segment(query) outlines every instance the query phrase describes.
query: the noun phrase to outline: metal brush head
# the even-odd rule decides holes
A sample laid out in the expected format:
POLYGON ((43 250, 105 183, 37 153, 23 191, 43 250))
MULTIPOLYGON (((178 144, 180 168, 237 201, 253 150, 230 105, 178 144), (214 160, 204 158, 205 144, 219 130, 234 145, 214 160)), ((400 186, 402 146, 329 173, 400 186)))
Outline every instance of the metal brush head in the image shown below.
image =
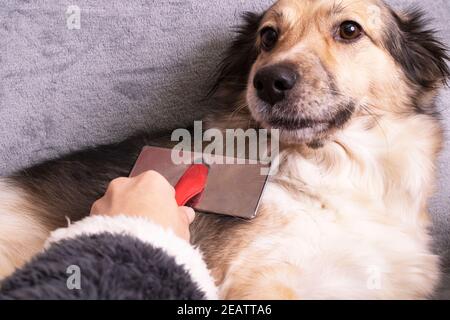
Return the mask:
POLYGON ((161 174, 174 186, 193 163, 206 163, 209 167, 208 179, 206 187, 199 201, 194 207, 195 210, 201 212, 233 216, 248 219, 255 218, 264 189, 267 182, 270 165, 259 163, 251 163, 239 164, 239 159, 215 155, 208 155, 190 152, 180 151, 183 159, 191 159, 181 164, 175 164, 172 158, 172 150, 163 148, 153 147, 145 147, 142 151, 132 171, 130 176, 136 176, 146 171, 151 170, 157 171, 161 174))

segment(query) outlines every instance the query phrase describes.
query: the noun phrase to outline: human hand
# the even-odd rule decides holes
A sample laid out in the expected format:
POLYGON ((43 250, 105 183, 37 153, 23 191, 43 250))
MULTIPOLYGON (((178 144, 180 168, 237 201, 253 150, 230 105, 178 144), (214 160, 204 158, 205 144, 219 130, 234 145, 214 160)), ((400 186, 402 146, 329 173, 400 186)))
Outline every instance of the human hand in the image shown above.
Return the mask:
POLYGON ((190 238, 189 226, 193 221, 195 217, 195 213, 193 209, 186 207, 179 207, 176 202, 175 197, 175 190, 163 176, 154 171, 149 171, 133 178, 119 178, 112 181, 109 186, 105 195, 94 203, 91 210, 91 215, 99 215, 110 216, 125 215, 146 218, 166 229, 170 229, 179 237, 189 242, 190 238))

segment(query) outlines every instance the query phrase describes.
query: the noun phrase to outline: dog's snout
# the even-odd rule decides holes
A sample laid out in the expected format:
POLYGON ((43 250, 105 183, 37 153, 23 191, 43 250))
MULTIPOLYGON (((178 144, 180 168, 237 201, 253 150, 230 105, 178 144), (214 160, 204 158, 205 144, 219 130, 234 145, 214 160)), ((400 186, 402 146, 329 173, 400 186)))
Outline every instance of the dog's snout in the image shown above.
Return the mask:
POLYGON ((257 92, 258 97, 271 105, 273 105, 281 101, 285 98, 287 91, 291 90, 296 84, 298 77, 298 73, 291 67, 284 65, 273 65, 275 66, 264 67, 256 73, 253 84, 257 92))

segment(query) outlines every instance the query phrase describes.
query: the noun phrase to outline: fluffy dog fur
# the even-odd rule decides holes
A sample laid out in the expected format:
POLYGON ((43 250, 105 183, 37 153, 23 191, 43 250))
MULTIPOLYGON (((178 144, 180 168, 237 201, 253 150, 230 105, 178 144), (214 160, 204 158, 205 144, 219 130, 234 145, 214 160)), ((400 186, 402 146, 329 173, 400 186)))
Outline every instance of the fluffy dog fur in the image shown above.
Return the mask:
MULTIPOLYGON (((439 259, 431 252, 428 225, 427 201, 433 190, 436 159, 442 144, 442 131, 434 102, 437 92, 449 76, 446 50, 427 26, 419 10, 396 13, 381 1, 280 0, 264 14, 247 14, 245 23, 228 51, 219 71, 217 83, 213 89, 215 98, 223 105, 222 112, 208 119, 210 127, 229 128, 255 126, 280 129, 282 146, 279 173, 270 181, 258 216, 253 222, 215 216, 200 216, 193 227, 193 239, 201 248, 225 299, 319 299, 328 298, 361 299, 421 299, 430 297, 439 279, 439 259), (260 99, 253 84, 259 69, 278 64, 289 65, 299 76, 300 80, 284 99, 271 106, 260 99), (345 21, 356 21, 362 28, 362 35, 352 42, 339 38, 339 27, 345 21), (278 32, 277 44, 270 50, 262 50, 261 31, 269 26, 278 32)), ((86 215, 92 202, 103 192, 109 180, 115 177, 127 175, 141 147, 152 142, 145 134, 119 144, 85 151, 26 170, 0 183, 0 220, 8 223, 2 223, 0 231, 0 274, 4 276, 34 253, 50 230, 65 225, 65 216, 75 221, 86 215)))

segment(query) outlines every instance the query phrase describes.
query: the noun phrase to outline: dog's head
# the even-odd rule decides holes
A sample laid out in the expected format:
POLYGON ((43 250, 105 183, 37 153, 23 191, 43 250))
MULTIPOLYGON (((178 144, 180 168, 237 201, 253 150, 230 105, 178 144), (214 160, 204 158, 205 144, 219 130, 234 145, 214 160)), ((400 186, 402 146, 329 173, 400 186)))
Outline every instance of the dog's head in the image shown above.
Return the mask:
POLYGON ((369 114, 387 113, 404 114, 418 113, 434 114, 433 99, 437 90, 444 84, 450 73, 447 63, 448 58, 445 46, 437 40, 433 31, 426 28, 426 23, 420 10, 411 10, 405 13, 397 13, 380 0, 280 0, 262 15, 245 14, 246 23, 240 28, 238 36, 229 49, 220 69, 216 89, 227 95, 244 99, 254 119, 263 127, 280 129, 282 141, 294 143, 315 143, 327 138, 357 117, 369 114))

